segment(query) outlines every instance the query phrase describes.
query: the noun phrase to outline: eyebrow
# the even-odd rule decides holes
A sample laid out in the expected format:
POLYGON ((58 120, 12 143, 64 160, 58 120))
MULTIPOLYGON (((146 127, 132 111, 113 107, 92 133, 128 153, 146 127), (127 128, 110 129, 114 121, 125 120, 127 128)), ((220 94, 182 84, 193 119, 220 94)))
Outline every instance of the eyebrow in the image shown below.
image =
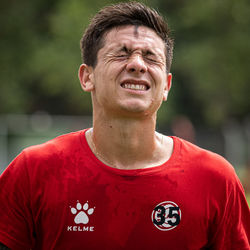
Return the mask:
MULTIPOLYGON (((124 44, 123 43, 119 49, 118 47, 118 51, 122 51, 128 53, 132 52, 133 50, 128 48, 128 46, 124 44)), ((158 54, 149 49, 142 49, 143 54, 146 55, 153 55, 157 56, 158 54)))
POLYGON ((128 53, 132 50, 129 50, 127 46, 123 44, 122 47, 117 51, 122 51, 128 53))
MULTIPOLYGON (((165 60, 163 56, 159 53, 156 52, 149 48, 144 48, 146 49, 142 49, 142 52, 143 56, 148 55, 156 56, 157 57, 161 58, 161 60, 165 60)), ((133 52, 133 50, 128 48, 128 46, 126 44, 122 43, 120 45, 119 43, 119 48, 116 49, 116 52, 122 52, 129 53, 133 52)))

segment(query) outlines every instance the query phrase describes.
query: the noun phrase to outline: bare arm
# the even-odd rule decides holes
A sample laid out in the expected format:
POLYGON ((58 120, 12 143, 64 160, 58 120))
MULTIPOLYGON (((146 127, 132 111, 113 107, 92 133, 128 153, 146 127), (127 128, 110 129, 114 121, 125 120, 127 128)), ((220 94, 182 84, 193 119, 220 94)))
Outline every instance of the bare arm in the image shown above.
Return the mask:
POLYGON ((10 250, 10 249, 0 242, 0 250, 10 250))

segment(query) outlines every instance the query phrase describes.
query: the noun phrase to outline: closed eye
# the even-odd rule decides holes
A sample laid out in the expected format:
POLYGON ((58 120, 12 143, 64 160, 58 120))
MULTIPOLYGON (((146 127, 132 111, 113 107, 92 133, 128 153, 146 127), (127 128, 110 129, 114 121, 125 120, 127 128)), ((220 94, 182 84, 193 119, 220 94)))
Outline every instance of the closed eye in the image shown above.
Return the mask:
POLYGON ((147 50, 144 54, 144 58, 151 62, 155 62, 159 61, 157 60, 157 56, 154 54, 156 53, 154 53, 149 50, 147 50))
POLYGON ((120 54, 118 55, 115 56, 121 58, 123 57, 127 57, 129 55, 125 54, 120 54))
POLYGON ((155 59, 150 57, 146 57, 146 59, 152 62, 157 62, 157 60, 155 59))
POLYGON ((127 58, 129 55, 129 51, 126 46, 124 46, 117 52, 116 57, 117 58, 122 58, 120 59, 124 58, 127 58))
POLYGON ((149 62, 149 63, 156 64, 161 64, 161 60, 158 60, 160 59, 154 56, 145 56, 145 58, 144 56, 145 60, 149 62))

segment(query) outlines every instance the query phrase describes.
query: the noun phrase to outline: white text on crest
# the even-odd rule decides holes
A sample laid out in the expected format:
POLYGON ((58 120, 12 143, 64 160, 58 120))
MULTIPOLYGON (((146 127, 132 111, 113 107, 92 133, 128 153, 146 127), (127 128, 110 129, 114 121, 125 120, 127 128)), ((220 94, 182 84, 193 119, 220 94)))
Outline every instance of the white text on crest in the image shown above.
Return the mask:
POLYGON ((94 227, 92 225, 91 227, 85 226, 68 226, 67 229, 67 231, 88 231, 93 232, 94 231, 94 227))

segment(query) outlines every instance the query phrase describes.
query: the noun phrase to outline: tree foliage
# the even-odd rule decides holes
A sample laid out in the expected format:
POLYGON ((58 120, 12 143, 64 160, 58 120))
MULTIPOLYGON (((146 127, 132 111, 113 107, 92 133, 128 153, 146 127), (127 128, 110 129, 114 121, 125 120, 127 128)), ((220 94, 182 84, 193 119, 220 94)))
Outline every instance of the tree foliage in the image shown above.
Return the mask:
MULTIPOLYGON (((249 30, 250 20, 250 2, 246 0, 209 0, 205 1, 195 0, 190 1, 178 0, 157 0, 145 2, 160 11, 167 19, 172 29, 175 40, 174 60, 172 68, 173 76, 173 86, 167 103, 159 110, 159 122, 164 124, 177 114, 183 114, 189 116, 194 122, 211 126, 220 126, 228 117, 244 118, 249 112, 250 101, 248 96, 250 92, 249 77, 250 34, 249 30)), ((81 36, 91 17, 100 7, 117 1, 51 0, 18 1, 14 0, 2 2, 0 19, 2 27, 1 31, 0 49, 1 53, 0 62, 0 113, 32 113, 39 110, 44 110, 52 114, 65 114, 82 115, 91 113, 91 106, 90 95, 82 92, 77 76, 78 67, 81 62, 79 43, 81 36)))

